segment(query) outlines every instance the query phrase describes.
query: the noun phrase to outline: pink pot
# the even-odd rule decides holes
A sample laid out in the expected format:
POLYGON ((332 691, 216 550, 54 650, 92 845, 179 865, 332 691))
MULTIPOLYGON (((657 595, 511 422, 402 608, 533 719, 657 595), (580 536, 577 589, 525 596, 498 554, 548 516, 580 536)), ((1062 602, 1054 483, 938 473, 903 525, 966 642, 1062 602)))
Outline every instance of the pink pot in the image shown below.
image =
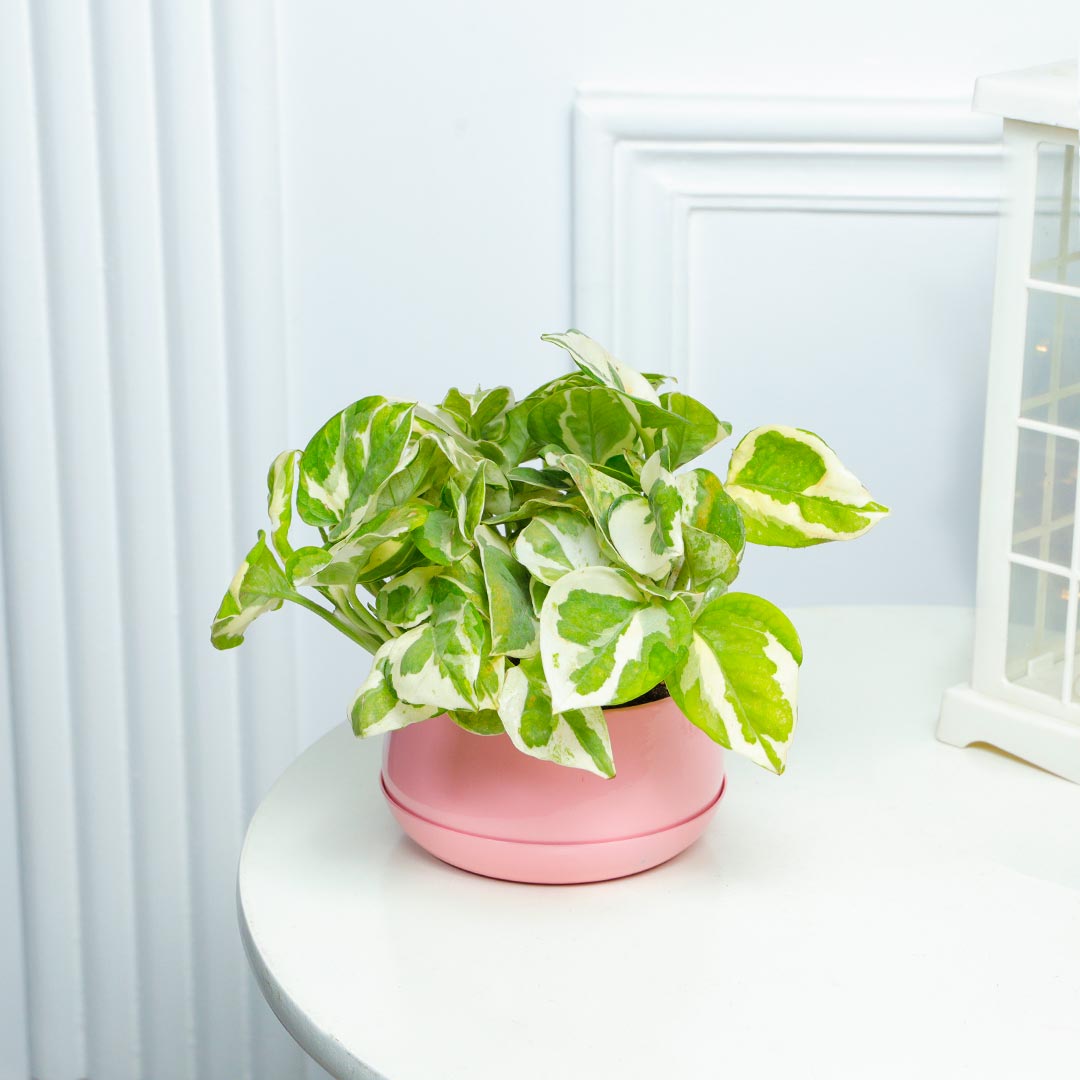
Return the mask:
POLYGON ((382 777, 384 793, 395 817, 412 840, 443 861, 486 876, 514 881, 552 884, 600 881, 636 873, 671 859, 699 838, 725 792, 723 750, 683 716, 672 700, 606 710, 617 776, 609 780, 533 758, 517 751, 506 735, 479 736, 464 731, 445 715, 391 733, 386 742, 382 777))

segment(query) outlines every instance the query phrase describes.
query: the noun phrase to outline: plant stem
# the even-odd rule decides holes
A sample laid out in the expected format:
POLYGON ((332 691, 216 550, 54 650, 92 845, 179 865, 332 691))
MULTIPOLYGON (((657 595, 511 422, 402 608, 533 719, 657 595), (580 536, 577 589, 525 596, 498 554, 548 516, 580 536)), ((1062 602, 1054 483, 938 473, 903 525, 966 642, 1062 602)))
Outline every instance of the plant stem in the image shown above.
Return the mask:
POLYGON ((301 594, 297 593, 292 598, 294 602, 316 614, 367 651, 374 654, 382 644, 382 640, 361 627, 354 628, 337 617, 333 612, 329 611, 301 594))

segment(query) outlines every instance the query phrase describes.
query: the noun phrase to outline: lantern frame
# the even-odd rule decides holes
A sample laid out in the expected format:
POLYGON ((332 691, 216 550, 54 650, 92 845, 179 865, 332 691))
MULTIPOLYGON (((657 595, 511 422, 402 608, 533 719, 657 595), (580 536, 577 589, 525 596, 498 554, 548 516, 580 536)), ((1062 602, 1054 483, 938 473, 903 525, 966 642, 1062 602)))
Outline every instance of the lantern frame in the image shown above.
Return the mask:
MULTIPOLYGON (((942 741, 962 747, 977 742, 993 745, 1080 784, 1080 698, 1072 689, 1080 676, 1077 623, 1080 612, 1080 483, 1072 476, 1071 536, 1068 573, 1063 575, 1063 563, 1016 552, 1014 518, 1021 431, 1043 433, 1050 448, 1062 439, 1076 445, 1080 456, 1080 428, 1024 416, 1023 384, 1031 298, 1039 294, 1072 298, 1080 311, 1080 284, 1037 278, 1032 264, 1041 146, 1073 147, 1062 160, 1080 171, 1080 98, 1075 61, 980 78, 975 89, 974 110, 1004 117, 1004 194, 998 244, 983 456, 973 672, 971 683, 951 688, 944 694, 937 734, 942 741), (1010 590, 1015 566, 1042 574, 1034 631, 1042 633, 1048 583, 1067 591, 1059 693, 1056 697, 1007 677, 1010 624, 1010 590)), ((1077 211, 1071 199, 1077 176, 1063 164, 1062 244, 1069 238, 1068 223, 1077 211)), ((1044 504, 1053 479, 1053 454, 1048 450, 1042 485, 1044 504)), ((1055 265, 1067 266, 1067 253, 1060 249, 1055 265)), ((1042 513, 1045 538, 1053 526, 1042 513)), ((1047 671, 1057 677, 1057 666, 1047 671)))

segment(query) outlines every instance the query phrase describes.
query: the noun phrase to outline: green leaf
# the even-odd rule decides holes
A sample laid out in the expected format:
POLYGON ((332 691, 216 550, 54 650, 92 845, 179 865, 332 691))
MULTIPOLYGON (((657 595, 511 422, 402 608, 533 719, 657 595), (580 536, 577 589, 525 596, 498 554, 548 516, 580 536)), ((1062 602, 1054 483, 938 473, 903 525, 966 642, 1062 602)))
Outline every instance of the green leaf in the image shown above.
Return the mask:
POLYGON ((663 441, 666 467, 672 471, 697 457, 730 435, 732 429, 730 423, 719 420, 704 404, 689 396, 676 391, 660 395, 660 403, 670 412, 686 419, 686 425, 670 425, 664 430, 663 441))
POLYGON ((689 650, 668 681, 669 691, 685 715, 717 742, 778 773, 783 771, 797 716, 797 680, 803 652, 796 631, 786 616, 766 600, 744 593, 729 593, 707 604, 695 619, 689 650))
POLYGON ((425 506, 414 504, 388 510, 358 528, 348 536, 327 548, 308 547, 297 549, 285 565, 289 579, 295 586, 353 585, 388 577, 399 570, 402 557, 408 554, 411 534, 424 524, 429 512, 425 506))
POLYGON ((219 607, 211 626, 211 644, 222 651, 242 644, 247 627, 262 614, 280 608, 283 601, 296 595, 266 544, 266 534, 260 530, 257 542, 248 554, 235 575, 219 607))
POLYGON ((871 500, 870 493, 842 463, 824 441, 812 433, 789 427, 760 427, 746 435, 732 454, 726 487, 745 518, 747 540, 769 546, 801 547, 837 540, 847 540, 862 535, 888 513, 887 508, 871 500))
POLYGON ((465 730, 478 735, 498 735, 504 733, 504 727, 498 711, 493 709, 485 709, 476 712, 454 711, 448 713, 455 722, 465 730))
POLYGON ((618 393, 603 385, 565 390, 538 403, 528 416, 529 435, 539 444, 554 444, 593 463, 600 463, 633 447, 637 436, 635 426, 625 403, 618 393))
POLYGON ((369 515, 382 486, 417 453, 417 442, 411 439, 414 405, 372 395, 356 402, 329 420, 310 441, 301 458, 297 506, 301 518, 309 524, 327 528, 331 540, 349 532, 369 515))
POLYGON ((504 540, 488 526, 481 526, 476 535, 487 591, 493 655, 503 655, 520 658, 534 655, 539 648, 539 626, 533 613, 529 592, 529 572, 511 554, 504 540))
POLYGON ((670 670, 684 658, 690 634, 690 616, 681 599, 670 600, 643 592, 626 573, 610 567, 590 567, 568 573, 552 585, 541 612, 541 655, 556 711, 622 703, 638 696, 662 681, 670 670))
POLYGON ((287 560, 292 552, 288 537, 292 519, 294 492, 297 468, 302 455, 300 450, 284 451, 271 464, 267 477, 268 497, 268 514, 270 521, 270 535, 273 546, 282 560, 287 560))
POLYGON ((605 565, 609 561, 601 554, 598 534, 588 519, 577 511, 559 506, 542 508, 516 537, 513 548, 517 560, 537 579, 549 585, 570 571, 588 566, 605 565))
POLYGON ((401 701, 395 692, 390 677, 390 665, 389 654, 393 639, 381 647, 374 657, 370 674, 355 696, 349 710, 353 731, 357 736, 365 737, 395 730, 437 716, 440 710, 434 707, 413 705, 401 701))
POLYGON ((553 712, 551 699, 539 658, 532 658, 507 671, 499 701, 499 711, 505 730, 518 750, 528 755, 564 766, 582 769, 607 778, 615 775, 609 737, 602 709, 595 707, 558 713, 553 712))

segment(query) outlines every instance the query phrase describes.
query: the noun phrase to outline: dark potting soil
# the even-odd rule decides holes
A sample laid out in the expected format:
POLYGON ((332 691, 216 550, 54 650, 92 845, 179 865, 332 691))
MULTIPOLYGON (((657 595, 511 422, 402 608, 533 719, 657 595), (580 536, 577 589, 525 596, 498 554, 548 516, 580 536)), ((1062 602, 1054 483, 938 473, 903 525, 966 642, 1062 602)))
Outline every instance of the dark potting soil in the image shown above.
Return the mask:
POLYGON ((621 704, 616 708, 627 708, 648 703, 659 701, 669 697, 670 695, 665 683, 661 682, 648 691, 632 700, 621 704))

